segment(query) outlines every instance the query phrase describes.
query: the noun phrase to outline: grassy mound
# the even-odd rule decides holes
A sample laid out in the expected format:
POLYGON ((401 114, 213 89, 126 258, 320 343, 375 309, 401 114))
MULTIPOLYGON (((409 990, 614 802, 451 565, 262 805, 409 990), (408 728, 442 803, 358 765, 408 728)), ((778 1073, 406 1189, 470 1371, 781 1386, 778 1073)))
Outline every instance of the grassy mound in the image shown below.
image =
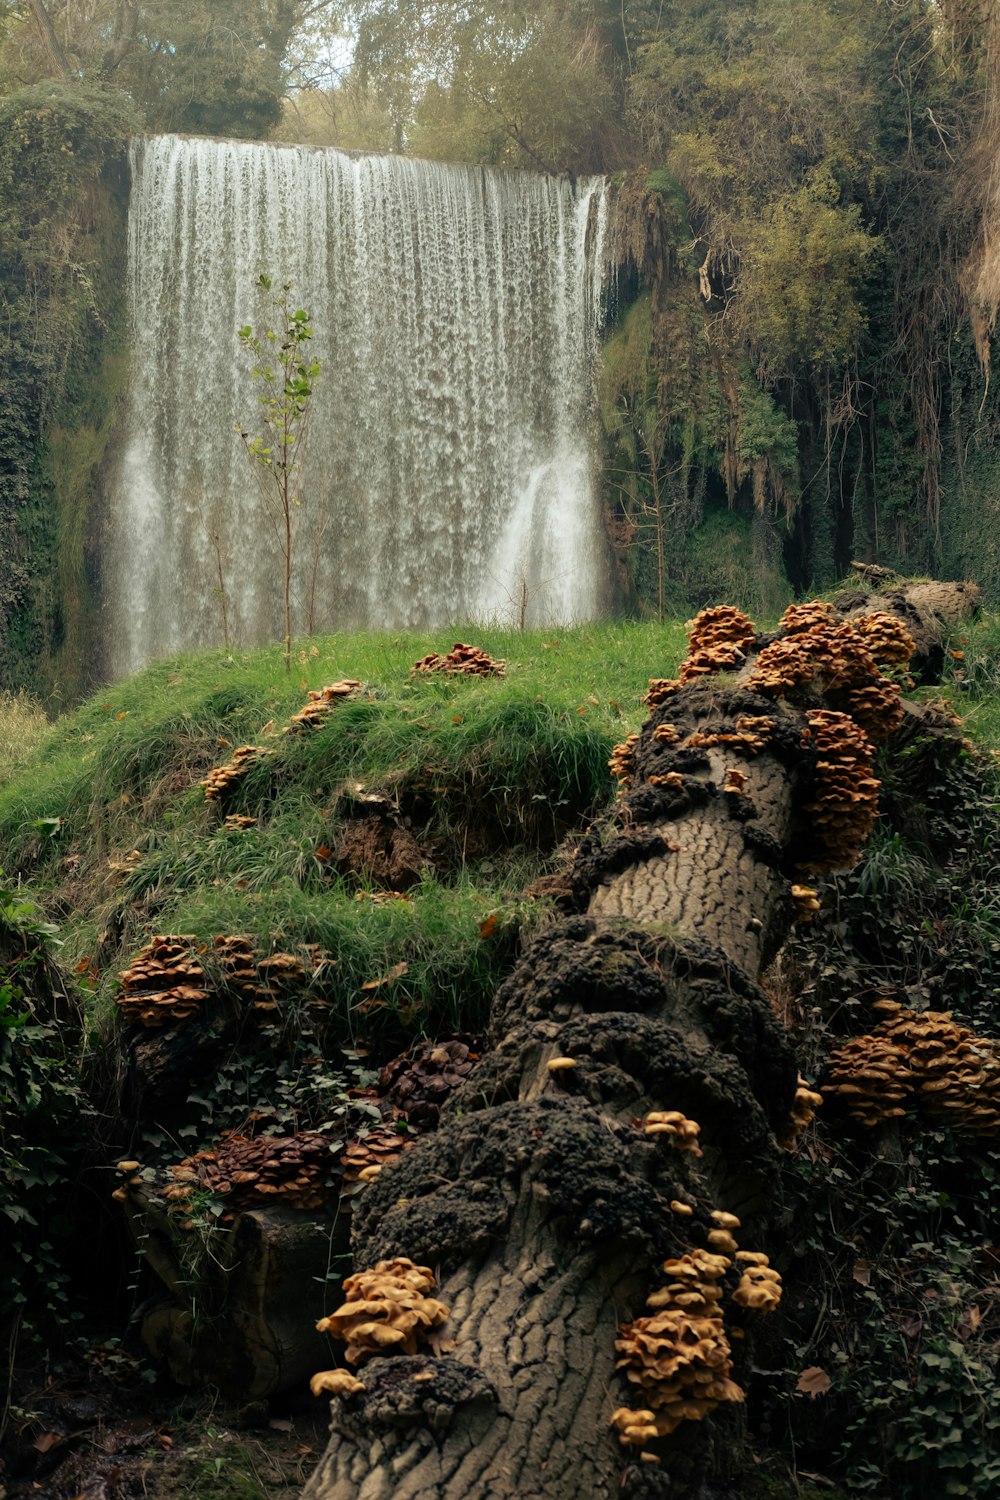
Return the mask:
MULTIPOLYGON (((606 765, 612 746, 638 725, 647 678, 670 672, 684 649, 683 627, 608 625, 549 634, 476 632, 477 644, 508 663, 505 677, 409 673, 418 657, 451 644, 410 635, 321 637, 299 652, 289 679, 277 648, 238 654, 205 653, 158 663, 64 716, 0 788, 0 860, 60 925, 63 962, 93 988, 97 1023, 106 1018, 118 971, 152 931, 188 932, 206 941, 223 932, 247 932, 262 951, 316 943, 337 956, 336 1009, 341 1031, 351 1036, 364 986, 404 964, 407 968, 387 992, 385 1010, 418 1030, 476 1024, 510 952, 510 937, 530 906, 518 896, 560 840, 606 800, 614 787, 606 765), (339 872, 333 855, 360 798, 377 792, 384 798, 420 852, 419 880, 397 900, 361 872, 339 872), (345 675, 363 682, 358 696, 334 704, 324 723, 293 734, 285 730, 308 693, 345 675), (200 781, 247 742, 266 750, 220 803, 207 801, 200 781)), ((370 1005, 364 1029, 371 1031, 378 1014, 370 1005)))

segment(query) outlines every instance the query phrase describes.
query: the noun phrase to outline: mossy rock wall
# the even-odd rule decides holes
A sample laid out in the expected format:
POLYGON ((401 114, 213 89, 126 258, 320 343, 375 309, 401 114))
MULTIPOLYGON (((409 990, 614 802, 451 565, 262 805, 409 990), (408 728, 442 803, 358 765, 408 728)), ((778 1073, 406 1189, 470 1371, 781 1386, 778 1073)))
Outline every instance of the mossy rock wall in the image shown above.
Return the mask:
POLYGON ((98 480, 125 375, 124 304, 127 189, 126 144, 135 122, 130 102, 112 90, 46 82, 0 100, 0 283, 3 287, 4 316, 0 331, 0 537, 5 563, 0 588, 0 686, 39 693, 55 708, 80 696, 94 676, 95 586, 99 565, 90 540, 98 480))

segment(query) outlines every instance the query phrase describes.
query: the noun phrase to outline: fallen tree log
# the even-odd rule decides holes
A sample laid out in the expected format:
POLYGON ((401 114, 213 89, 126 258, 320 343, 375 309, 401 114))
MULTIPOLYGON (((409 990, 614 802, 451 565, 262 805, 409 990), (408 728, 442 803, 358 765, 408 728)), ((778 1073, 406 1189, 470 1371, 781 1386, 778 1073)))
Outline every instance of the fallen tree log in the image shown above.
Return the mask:
MULTIPOLYGON (((700 1495, 732 1444, 740 1393, 732 1341, 752 1328, 758 1303, 747 1301, 733 1234, 738 1232, 745 1265, 760 1262, 774 1200, 779 1143, 807 1119, 812 1096, 798 1084, 795 1058, 756 982, 796 915, 807 915, 813 901, 803 873, 850 866, 878 811, 870 741, 887 736, 904 718, 898 687, 877 666, 904 664, 914 645, 899 628, 862 614, 840 621, 830 606, 792 607, 776 636, 760 637, 736 610, 699 615, 679 680, 652 684, 649 720, 613 760, 625 786, 616 808, 584 841, 568 882, 586 911, 540 933, 497 998, 491 1054, 448 1103, 439 1132, 388 1169, 368 1188, 355 1213, 354 1257, 361 1267, 424 1261, 440 1270, 439 1298, 452 1310, 442 1358, 410 1354, 371 1359, 335 1388, 330 1445, 304 1494, 310 1500, 503 1500, 700 1495), (724 1297, 725 1313, 708 1319, 706 1398, 679 1400, 670 1373, 647 1380, 629 1349, 645 1336, 644 1302, 657 1283, 657 1263, 675 1277, 714 1257, 725 1262, 702 1305, 724 1297), (638 1386, 632 1410, 617 1363, 638 1386)), ((688 1358, 680 1344, 654 1330, 667 1371, 688 1358)), ((670 1286, 652 1297, 652 1307, 672 1307, 670 1286)), ((968 607, 969 593, 958 585, 956 611, 968 607)))

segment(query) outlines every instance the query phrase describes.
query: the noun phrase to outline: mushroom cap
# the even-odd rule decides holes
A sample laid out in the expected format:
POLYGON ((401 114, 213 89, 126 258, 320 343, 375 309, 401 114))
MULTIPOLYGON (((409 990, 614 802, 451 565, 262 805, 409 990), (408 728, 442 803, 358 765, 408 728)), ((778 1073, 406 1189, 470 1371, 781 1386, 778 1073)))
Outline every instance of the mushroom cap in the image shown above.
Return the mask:
POLYGON ((319 1372, 310 1379, 310 1388, 314 1397, 326 1394, 340 1396, 349 1396, 365 1389, 363 1383, 347 1371, 342 1369, 319 1372))
POLYGON ((720 1210, 713 1210, 710 1215, 711 1220, 721 1229, 726 1230, 733 1230, 741 1227, 741 1222, 738 1217, 730 1213, 720 1210))

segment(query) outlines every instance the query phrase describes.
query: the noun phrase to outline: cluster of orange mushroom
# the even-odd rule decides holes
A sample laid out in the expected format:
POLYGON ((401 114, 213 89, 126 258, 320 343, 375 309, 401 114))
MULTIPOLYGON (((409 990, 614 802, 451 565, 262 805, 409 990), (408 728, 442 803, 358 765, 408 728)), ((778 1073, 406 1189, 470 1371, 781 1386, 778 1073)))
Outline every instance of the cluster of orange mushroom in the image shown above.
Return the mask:
POLYGON ((701 611, 690 624, 687 656, 680 666, 678 678, 672 679, 650 679, 648 690, 642 701, 647 707, 655 708, 686 684, 716 672, 734 670, 744 662, 747 648, 755 637, 755 627, 746 615, 731 606, 720 606, 701 611))
POLYGON ((913 1109, 963 1132, 978 1135, 1000 1134, 1000 1039, 981 1037, 954 1020, 951 1012, 909 1010, 886 998, 875 1004, 888 1017, 872 1033, 850 1040, 831 1054, 825 1094, 840 1101, 857 1122, 872 1129, 913 1109))
MULTIPOLYGON (((622 1444, 645 1449, 649 1442, 673 1433, 684 1421, 701 1420, 724 1402, 742 1402, 745 1393, 732 1378, 731 1349, 723 1318, 723 1280, 735 1264, 741 1275, 730 1301, 741 1310, 768 1313, 778 1305, 781 1295, 781 1275, 770 1267, 766 1254, 739 1251, 732 1232, 741 1226, 737 1216, 716 1209, 711 1216, 715 1227, 708 1234, 708 1247, 691 1250, 662 1263, 668 1283, 646 1299, 650 1314, 620 1327, 616 1347, 619 1357, 617 1365, 644 1405, 637 1409, 619 1408, 610 1418, 622 1444)), ((656 1462, 656 1456, 643 1451, 641 1457, 656 1462)))
POLYGON ((327 1141, 322 1135, 304 1132, 293 1136, 263 1136, 248 1138, 235 1133, 225 1133, 211 1150, 199 1152, 171 1168, 172 1182, 162 1190, 170 1206, 169 1211, 180 1217, 183 1230, 195 1227, 189 1215, 192 1196, 201 1190, 226 1201, 226 1219, 264 1203, 311 1212, 322 1208, 330 1196, 335 1175, 335 1161, 327 1141))
POLYGON ((411 670, 415 673, 441 672, 480 676, 504 676, 506 672, 506 662, 492 657, 480 648, 459 642, 444 656, 432 652, 415 663, 411 670))
POLYGON ((687 1118, 680 1111, 650 1111, 641 1122, 643 1133, 649 1138, 665 1137, 677 1149, 699 1157, 703 1154, 698 1142, 701 1127, 698 1123, 687 1118))
POLYGON ((812 1125, 817 1110, 823 1103, 823 1095, 810 1088, 806 1080, 799 1075, 790 1116, 789 1126, 779 1137, 779 1144, 788 1149, 793 1148, 799 1136, 812 1125))
POLYGON ((127 970, 120 973, 123 991, 117 998, 118 1007, 127 1021, 149 1028, 165 1027, 172 1022, 186 1020, 200 1008, 208 996, 205 971, 194 950, 197 940, 192 934, 156 935, 141 951, 127 970))
POLYGON ((203 788, 206 801, 219 801, 227 797, 233 788, 238 785, 255 764, 273 753, 269 748, 255 745, 243 745, 235 751, 230 761, 221 766, 213 768, 199 784, 203 788))
POLYGON ((317 1330, 346 1342, 345 1359, 356 1366, 380 1354, 415 1355, 421 1344, 427 1343, 450 1316, 450 1309, 429 1294, 437 1283, 430 1268, 417 1265, 406 1257, 378 1262, 372 1270, 360 1271, 344 1279, 343 1287, 344 1303, 333 1313, 317 1322, 317 1330))
POLYGON ((745 659, 745 649, 755 638, 755 626, 741 611, 729 606, 720 606, 701 611, 691 623, 687 656, 679 668, 679 682, 684 684, 719 671, 728 671, 739 667, 745 659))
POLYGON ((635 749, 639 741, 639 735, 634 733, 628 736, 625 741, 615 745, 608 761, 608 765, 614 777, 618 780, 620 789, 628 785, 631 781, 635 768, 635 749))
POLYGON ((742 715, 737 718, 734 730, 730 732, 694 732, 683 741, 684 748, 697 749, 706 749, 718 746, 726 746, 751 759, 768 747, 774 730, 774 721, 765 715, 742 715))
MULTIPOLYGON (((278 1012, 282 1002, 305 995, 317 970, 329 961, 329 955, 317 945, 304 945, 303 954, 280 952, 264 955, 257 950, 249 937, 242 935, 218 936, 215 941, 216 953, 222 962, 223 978, 228 988, 236 991, 256 1012, 264 1014, 278 1012)), ((309 995, 308 1004, 311 1011, 328 1009, 329 1002, 317 995, 309 995)))
POLYGON ((308 692, 308 701, 302 709, 291 717, 283 732, 293 734, 305 729, 315 728, 325 722, 335 702, 345 698, 356 696, 362 686, 361 681, 354 679, 344 679, 336 683, 308 692))
POLYGON ((809 604, 791 606, 780 622, 783 635, 762 649, 744 685, 765 695, 793 699, 804 691, 820 691, 832 707, 852 716, 874 744, 883 741, 898 727, 902 719, 901 691, 899 685, 881 674, 879 660, 896 665, 907 662, 915 645, 898 619, 878 613, 839 623, 832 605, 817 601, 809 604))
POLYGON ((805 805, 816 840, 813 850, 801 863, 801 868, 819 872, 850 868, 856 861, 877 817, 879 782, 872 774, 874 752, 868 739, 849 714, 820 709, 809 712, 801 743, 817 752, 814 798, 805 805))
MULTIPOLYGON (((804 870, 829 871, 852 866, 877 814, 878 781, 872 773, 873 745, 889 737, 902 720, 901 688, 880 670, 880 665, 903 666, 915 647, 904 625, 896 617, 878 612, 840 621, 832 604, 818 601, 790 607, 781 619, 779 637, 763 647, 747 671, 739 671, 755 640, 754 624, 740 611, 727 607, 702 611, 691 624, 688 653, 676 679, 652 679, 644 703, 655 708, 686 684, 717 671, 738 671, 738 682, 745 689, 811 709, 802 745, 818 752, 815 796, 807 807, 819 847, 801 864, 804 870), (821 693, 830 708, 812 707, 821 693)), ((775 724, 764 714, 741 715, 733 730, 696 731, 683 739, 677 726, 665 723, 654 728, 652 737, 686 750, 726 747, 745 759, 761 753, 771 741, 775 724)), ((624 788, 634 772, 635 736, 616 747, 609 764, 624 788)), ((815 891, 797 886, 794 897, 798 919, 807 920, 819 909, 815 891)), ((726 771, 723 790, 737 797, 745 791, 747 777, 738 767, 726 771)), ((675 771, 649 777, 652 785, 681 787, 680 774, 675 771)))
POLYGON ((348 1200, 382 1173, 383 1168, 417 1143, 416 1134, 403 1134, 391 1125, 382 1125, 371 1130, 364 1136, 347 1143, 340 1158, 344 1187, 342 1196, 348 1200))
MULTIPOLYGON (((123 988, 117 1002, 125 1019, 152 1029, 190 1018, 208 998, 213 983, 202 961, 207 947, 193 934, 156 935, 120 976, 123 988)), ((310 1011, 327 1009, 329 1002, 321 996, 307 994, 317 970, 330 961, 329 955, 317 945, 305 945, 302 954, 284 952, 262 955, 248 934, 218 935, 213 944, 223 986, 243 1000, 255 1011, 265 1013, 278 1011, 281 1001, 306 994, 310 1011)))
POLYGON ((908 664, 914 652, 914 641, 903 623, 897 616, 880 611, 853 618, 851 622, 863 639, 869 652, 878 664, 904 666, 908 664))

